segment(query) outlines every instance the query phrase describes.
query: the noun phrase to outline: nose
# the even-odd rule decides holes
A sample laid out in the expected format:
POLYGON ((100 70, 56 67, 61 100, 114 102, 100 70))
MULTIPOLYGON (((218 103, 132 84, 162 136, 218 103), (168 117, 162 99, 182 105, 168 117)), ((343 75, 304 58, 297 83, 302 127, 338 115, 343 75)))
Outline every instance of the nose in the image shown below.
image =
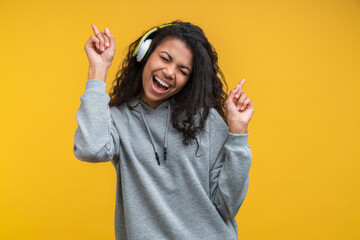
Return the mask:
POLYGON ((176 66, 173 64, 169 64, 165 69, 164 73, 166 78, 174 80, 172 79, 175 79, 176 66))

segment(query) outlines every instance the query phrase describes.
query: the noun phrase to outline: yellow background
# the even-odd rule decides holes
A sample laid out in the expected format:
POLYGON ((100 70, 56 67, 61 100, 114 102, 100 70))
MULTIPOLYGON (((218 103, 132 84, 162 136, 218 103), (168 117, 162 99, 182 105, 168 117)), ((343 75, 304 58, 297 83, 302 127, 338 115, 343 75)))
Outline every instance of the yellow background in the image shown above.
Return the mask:
POLYGON ((243 89, 254 103, 255 111, 249 126, 249 141, 253 154, 248 194, 237 216, 240 239, 360 239, 360 145, 360 100, 360 0, 247 1, 196 1, 192 0, 172 1, 19 1, 1 0, 0 5, 1 36, 0 45, 0 104, 1 114, 0 135, 0 239, 114 239, 114 219, 116 175, 111 163, 90 164, 78 161, 72 151, 75 130, 77 126, 75 115, 85 88, 88 64, 84 46, 92 31, 90 24, 94 24, 102 31, 107 27, 115 35, 117 51, 107 79, 108 89, 128 45, 149 27, 177 19, 193 22, 201 27, 218 52, 220 65, 231 89, 243 78, 247 78, 243 89))

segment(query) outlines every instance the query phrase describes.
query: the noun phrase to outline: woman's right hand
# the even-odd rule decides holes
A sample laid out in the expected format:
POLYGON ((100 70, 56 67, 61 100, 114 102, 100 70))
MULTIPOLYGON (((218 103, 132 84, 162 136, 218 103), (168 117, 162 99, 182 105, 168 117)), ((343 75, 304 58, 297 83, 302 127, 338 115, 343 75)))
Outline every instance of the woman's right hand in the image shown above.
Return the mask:
POLYGON ((97 28, 93 23, 91 25, 95 34, 91 36, 86 43, 84 48, 86 52, 89 62, 89 67, 103 67, 107 69, 111 66, 115 52, 116 48, 115 47, 115 38, 106 27, 105 32, 99 32, 97 28))

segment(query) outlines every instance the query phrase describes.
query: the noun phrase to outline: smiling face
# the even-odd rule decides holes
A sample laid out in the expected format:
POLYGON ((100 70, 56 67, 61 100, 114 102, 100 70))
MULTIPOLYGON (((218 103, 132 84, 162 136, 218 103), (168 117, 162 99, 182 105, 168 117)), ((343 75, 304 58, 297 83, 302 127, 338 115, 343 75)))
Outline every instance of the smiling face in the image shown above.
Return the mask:
POLYGON ((156 108, 167 99, 180 91, 186 84, 190 76, 193 66, 193 55, 191 50, 186 47, 185 43, 180 40, 171 38, 165 40, 160 44, 156 48, 149 57, 145 65, 142 76, 143 91, 140 95, 140 98, 151 107, 156 108))

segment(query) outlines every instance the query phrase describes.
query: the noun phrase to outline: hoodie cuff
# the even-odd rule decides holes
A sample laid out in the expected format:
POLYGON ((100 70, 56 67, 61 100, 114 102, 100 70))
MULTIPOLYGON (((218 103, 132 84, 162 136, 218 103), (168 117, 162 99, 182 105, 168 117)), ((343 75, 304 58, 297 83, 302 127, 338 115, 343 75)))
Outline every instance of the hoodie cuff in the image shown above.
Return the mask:
POLYGON ((233 134, 229 132, 228 133, 228 141, 230 141, 236 144, 237 145, 247 145, 248 143, 248 139, 249 133, 245 134, 233 134))
POLYGON ((91 80, 87 80, 86 85, 86 90, 94 90, 102 92, 106 92, 106 88, 107 84, 104 81, 96 79, 89 79, 91 80))

